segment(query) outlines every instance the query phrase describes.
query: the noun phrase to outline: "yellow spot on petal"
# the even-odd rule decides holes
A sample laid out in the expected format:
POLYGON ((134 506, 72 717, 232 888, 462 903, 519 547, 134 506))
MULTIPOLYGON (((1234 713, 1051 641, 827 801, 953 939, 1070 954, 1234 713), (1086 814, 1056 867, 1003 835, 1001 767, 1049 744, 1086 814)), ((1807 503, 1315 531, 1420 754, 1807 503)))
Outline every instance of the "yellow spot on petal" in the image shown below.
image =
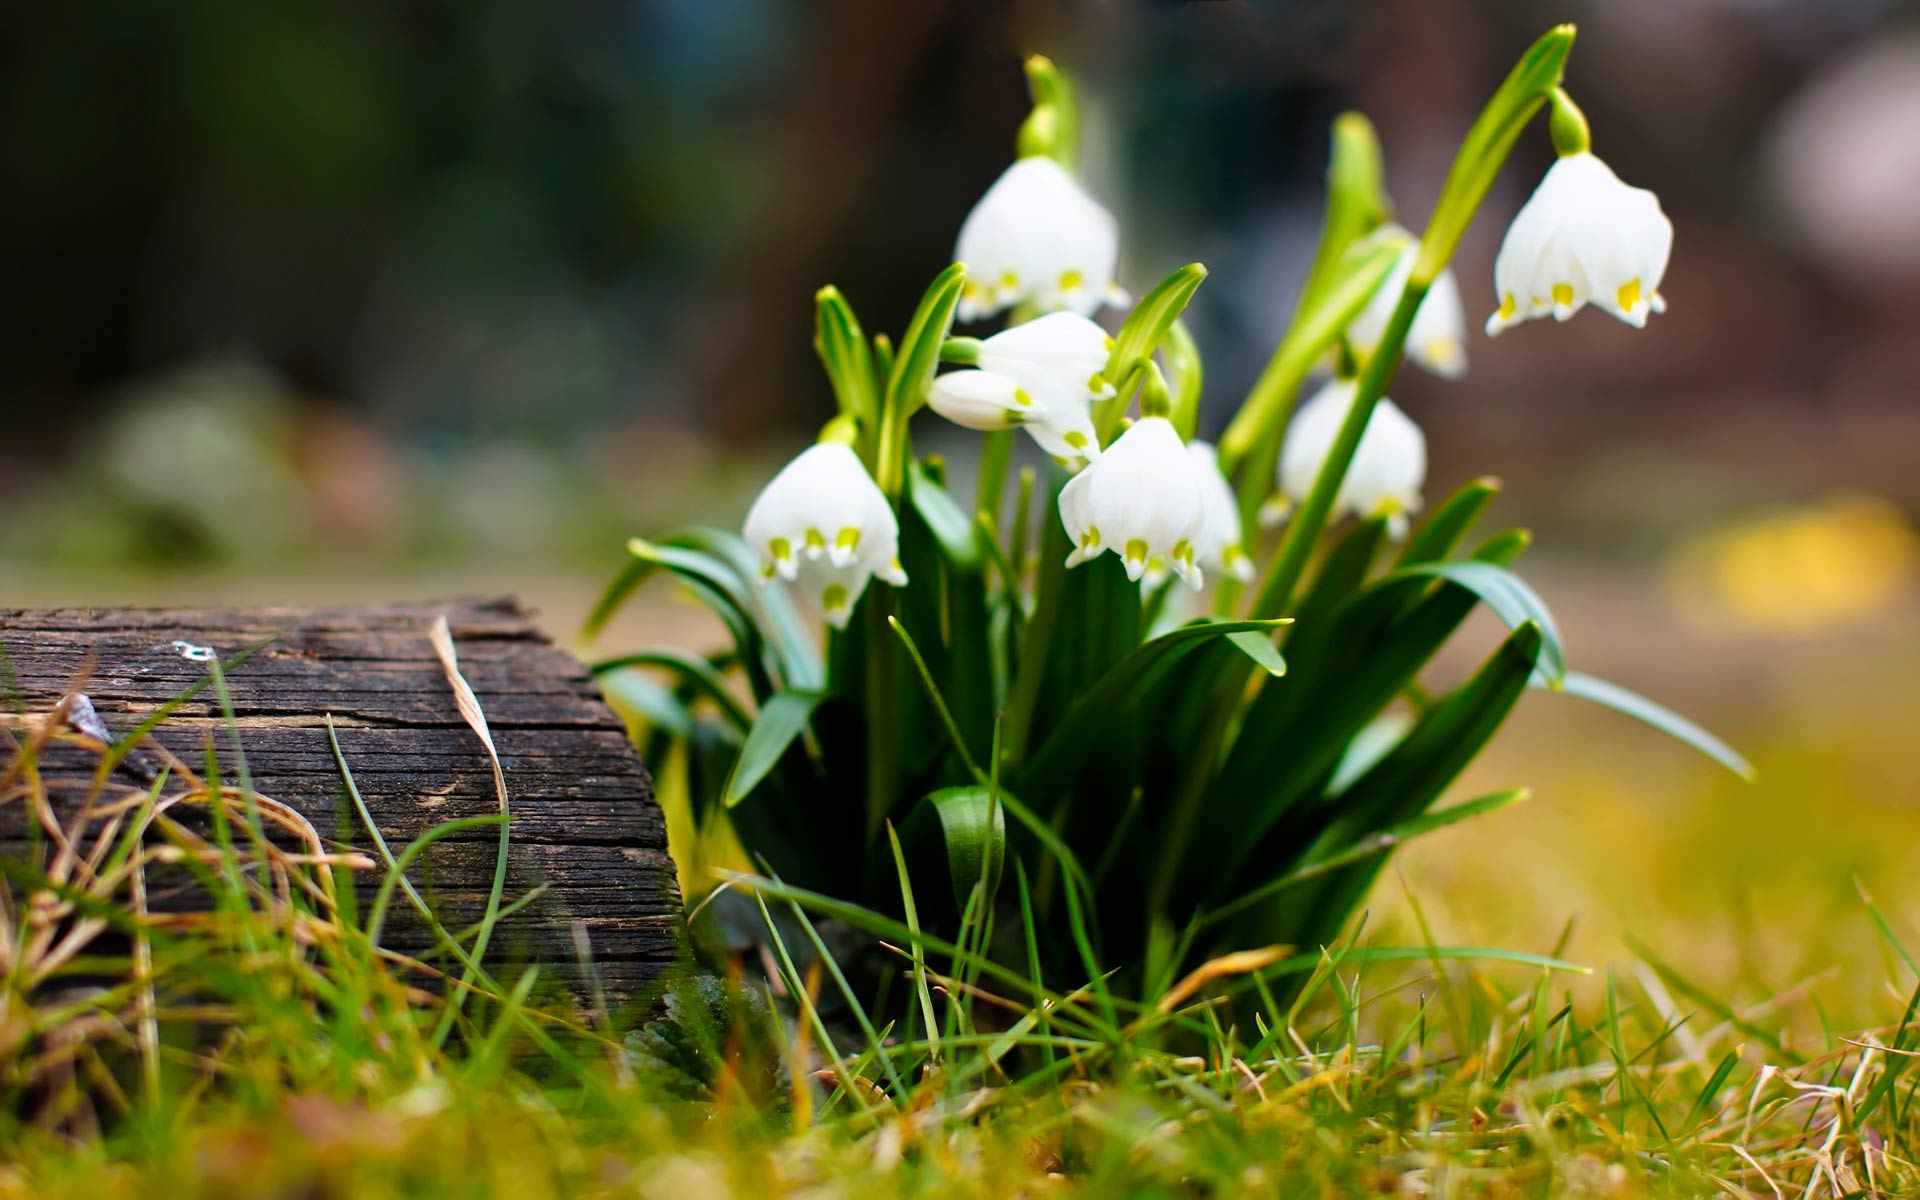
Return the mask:
POLYGON ((822 606, 828 613, 837 613, 846 611, 849 606, 849 593, 845 586, 838 584, 828 585, 822 594, 822 606))
POLYGON ((841 529, 835 540, 836 549, 849 550, 856 550, 860 537, 860 529, 852 527, 841 529))
POLYGON ((1116 344, 1115 339, 1111 336, 1106 336, 1103 340, 1104 348, 1111 351, 1116 344))
POLYGON ((1059 289, 1063 292, 1070 292, 1079 290, 1084 287, 1084 279, 1080 271, 1071 269, 1062 273, 1059 279, 1059 289))
POLYGON ((1081 545, 1083 549, 1096 550, 1102 545, 1102 539, 1097 527, 1089 526, 1081 539, 1081 545))
POLYGON ((1033 401, 1031 394, 1024 389, 1016 388, 1013 395, 1013 399, 1018 406, 1022 408, 1026 408, 1031 406, 1033 401))
POLYGON ((963 285, 963 297, 973 302, 985 302, 989 298, 987 288, 978 282, 970 280, 963 285))
POLYGON ((774 561, 784 563, 790 560, 792 553, 792 547, 790 541, 783 537, 776 537, 770 540, 769 549, 774 561))
POLYGON ((1124 557, 1129 563, 1144 563, 1148 557, 1148 548, 1144 540, 1135 538, 1128 541, 1125 546, 1124 557))
POLYGON ((1574 292, 1570 284, 1560 283, 1552 285, 1552 302, 1557 306, 1570 306, 1574 299, 1574 292))
POLYGON ((1070 431, 1063 436, 1063 441, 1069 446, 1076 450, 1082 450, 1088 445, 1088 439, 1081 431, 1070 431))
POLYGON ((1636 278, 1618 288, 1617 299, 1620 309, 1625 312, 1631 312, 1643 302, 1640 279, 1636 278))
POLYGON ((1510 292, 1502 298, 1498 312, 1499 318, 1504 321, 1513 319, 1517 311, 1517 304, 1514 296, 1510 292))
POLYGON ((1171 555, 1174 561, 1187 568, 1191 567, 1195 555, 1189 542, 1183 539, 1175 544, 1171 551, 1171 555))
POLYGON ((805 546, 811 550, 825 550, 826 542, 821 530, 809 528, 805 534, 805 546))
POLYGON ((1105 391, 1108 385, 1103 373, 1096 370, 1088 379, 1086 386, 1089 393, 1097 395, 1105 391))
POLYGON ((1010 291, 1017 290, 1019 283, 1018 276, 1014 271, 1008 270, 1001 275, 999 285, 1002 290, 1010 291))

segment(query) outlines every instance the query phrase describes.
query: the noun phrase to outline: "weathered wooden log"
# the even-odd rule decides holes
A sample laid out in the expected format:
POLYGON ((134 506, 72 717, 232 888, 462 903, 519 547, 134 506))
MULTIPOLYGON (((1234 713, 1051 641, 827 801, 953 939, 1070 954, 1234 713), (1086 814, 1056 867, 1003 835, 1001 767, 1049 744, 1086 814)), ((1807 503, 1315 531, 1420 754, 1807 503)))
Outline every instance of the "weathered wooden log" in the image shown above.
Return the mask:
MULTIPOLYGON (((216 688, 205 687, 152 730, 151 743, 115 771, 122 783, 149 784, 171 755, 198 772, 214 753, 223 779, 233 782, 241 765, 236 738, 255 791, 296 809, 329 845, 371 852, 371 837, 352 805, 328 736, 329 717, 359 793, 394 853, 434 825, 499 811, 492 761, 461 711, 429 629, 445 615, 462 676, 471 685, 497 748, 511 815, 506 901, 546 889, 501 924, 488 958, 541 960, 555 977, 582 982, 581 941, 610 1002, 646 1000, 685 953, 676 877, 647 772, 589 673, 540 634, 515 602, 501 600, 418 606, 239 610, 0 610, 0 642, 20 704, 0 722, 15 727, 11 742, 0 734, 0 772, 37 724, 82 693, 109 734, 123 739, 151 713, 209 678, 210 657, 222 659, 233 720, 223 715, 216 688)), ((448 930, 480 920, 493 881, 500 831, 487 825, 436 841, 412 875, 448 930)), ((70 815, 82 802, 95 764, 73 746, 46 745, 36 765, 54 811, 70 815)), ((27 803, 0 803, 0 854, 21 862, 46 848, 27 803)), ((397 906, 382 941, 400 952, 428 956, 432 932, 403 905, 397 906)), ((356 872, 363 912, 383 870, 356 872)))

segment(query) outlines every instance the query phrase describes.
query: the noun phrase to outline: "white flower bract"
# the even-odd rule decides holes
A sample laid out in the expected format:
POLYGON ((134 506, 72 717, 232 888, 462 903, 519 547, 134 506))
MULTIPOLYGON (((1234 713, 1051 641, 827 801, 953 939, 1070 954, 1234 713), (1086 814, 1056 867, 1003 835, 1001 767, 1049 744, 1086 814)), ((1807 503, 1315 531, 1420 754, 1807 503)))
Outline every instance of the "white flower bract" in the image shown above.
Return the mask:
MULTIPOLYGON (((1419 512, 1427 464, 1425 438, 1420 429, 1390 400, 1383 396, 1376 404, 1336 496, 1332 517, 1348 511, 1362 518, 1386 517, 1391 537, 1405 536, 1409 514, 1419 512)), ((1332 380, 1299 409, 1287 433, 1277 473, 1283 507, 1267 516, 1277 517, 1308 495, 1351 408, 1356 388, 1352 380, 1332 380)))
POLYGON ((1200 479, 1176 429, 1165 417, 1145 417, 1122 434, 1099 459, 1064 485, 1059 498, 1060 517, 1075 547, 1066 562, 1069 568, 1091 560, 1109 549, 1120 555, 1130 579, 1138 581, 1151 570, 1171 570, 1196 590, 1203 585, 1203 571, 1197 559, 1197 545, 1206 517, 1200 479))
MULTIPOLYGON (((1405 342, 1405 356, 1432 374, 1451 380, 1460 378, 1466 372, 1466 315, 1458 284, 1450 268, 1440 271, 1417 310, 1405 342)), ((1404 244, 1404 249, 1381 286, 1348 327, 1347 338, 1357 354, 1370 355, 1378 347, 1418 256, 1418 243, 1406 229, 1393 225, 1383 235, 1404 244)))
POLYGON ((1057 161, 1043 155, 1017 159, 981 197, 961 227, 954 257, 967 267, 968 280, 958 304, 957 316, 962 322, 986 318, 1016 303, 1029 302, 1042 312, 1066 309, 1086 316, 1103 304, 1126 304, 1128 295, 1115 285, 1118 251, 1117 223, 1111 214, 1083 190, 1057 161))
POLYGON ((1488 319, 1485 330, 1491 337, 1517 324, 1550 314, 1562 322, 1589 303, 1636 327, 1644 327, 1650 313, 1665 312, 1665 303, 1659 290, 1670 256, 1673 228, 1652 191, 1624 184, 1605 163, 1588 151, 1559 157, 1510 225, 1494 264, 1498 309, 1488 319))
POLYGON ((744 525, 744 538, 762 558, 762 580, 784 579, 831 624, 842 629, 872 576, 899 587, 907 581, 898 559, 898 522, 888 502, 852 448, 840 443, 820 443, 797 455, 766 485, 750 509, 744 525))
POLYGON ((942 416, 965 427, 985 431, 1022 427, 1050 454, 1065 460, 1097 458, 1100 452, 1089 407, 1090 400, 1110 397, 1115 389, 1102 376, 1111 341, 1098 325, 1079 314, 1060 312, 1020 324, 982 341, 976 369, 951 372, 936 378, 929 392, 929 405, 942 416))
POLYGON ((1219 469, 1216 448, 1208 443, 1196 440, 1187 444, 1187 452, 1201 492, 1203 515, 1202 526, 1195 540, 1196 557, 1204 569, 1221 571, 1242 582, 1251 582, 1255 572, 1254 563, 1245 551, 1238 504, 1231 488, 1219 469))

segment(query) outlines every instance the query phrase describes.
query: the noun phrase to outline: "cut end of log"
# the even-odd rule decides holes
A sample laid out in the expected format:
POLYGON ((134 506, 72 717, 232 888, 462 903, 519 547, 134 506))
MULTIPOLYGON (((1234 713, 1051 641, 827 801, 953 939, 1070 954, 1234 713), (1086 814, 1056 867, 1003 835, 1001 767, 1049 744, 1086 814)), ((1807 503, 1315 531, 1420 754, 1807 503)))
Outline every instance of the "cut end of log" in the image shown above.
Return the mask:
MULTIPOLYGON (((536 961, 585 996, 620 1005, 651 1000, 686 955, 677 879, 650 780, 621 723, 582 664, 553 646, 514 600, 498 599, 412 606, 174 610, 0 609, 0 644, 22 706, 0 714, 14 741, 0 740, 0 770, 51 719, 79 736, 38 747, 36 763, 54 813, 78 820, 100 753, 83 742, 121 744, 150 716, 195 688, 114 771, 119 784, 150 786, 174 763, 204 774, 210 752, 229 788, 245 774, 255 792, 288 813, 273 839, 289 853, 352 868, 364 908, 386 868, 347 790, 332 738, 369 813, 394 854, 435 825, 500 812, 502 789, 510 817, 505 904, 538 892, 502 921, 488 952, 493 962, 536 961), (232 709, 230 722, 209 679, 216 662, 232 709), (436 649, 433 626, 444 617, 447 643, 436 649)), ((469 927, 484 915, 498 858, 499 829, 485 824, 435 841, 408 876, 447 930, 469 927)), ((0 803, 0 858, 47 852, 24 803, 0 803)), ((381 943, 405 955, 431 956, 433 936, 426 923, 396 907, 381 943)))

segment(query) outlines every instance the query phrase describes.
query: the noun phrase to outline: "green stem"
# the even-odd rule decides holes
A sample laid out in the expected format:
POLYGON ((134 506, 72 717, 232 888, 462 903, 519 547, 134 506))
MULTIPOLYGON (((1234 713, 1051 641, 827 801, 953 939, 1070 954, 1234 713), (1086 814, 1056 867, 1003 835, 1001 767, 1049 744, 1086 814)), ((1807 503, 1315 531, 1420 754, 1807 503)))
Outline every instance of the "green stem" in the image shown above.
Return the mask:
POLYGON ((867 776, 867 844, 879 836, 894 801, 898 768, 898 707, 896 657, 898 650, 891 623, 895 608, 892 589, 869 589, 864 606, 868 628, 865 639, 867 776))
MULTIPOLYGON (((1008 766, 1018 764, 1024 753, 1044 676, 1050 642, 1062 616, 1060 598, 1066 583, 1065 552, 1053 535, 1058 522, 1046 523, 1039 540, 1039 552, 1044 556, 1038 570, 1035 612, 1026 625, 1018 669, 1005 710, 1003 752, 1008 766)), ((1056 504, 1062 473, 1057 470, 1047 493, 1049 510, 1056 504)))
POLYGON ((1014 430, 988 432, 983 438, 975 507, 977 512, 985 514, 997 535, 999 527, 1003 494, 1014 440, 1014 430))
POLYGON ((1288 609, 1295 589, 1332 511, 1333 504, 1374 409, 1397 368, 1406 336, 1428 288, 1410 281, 1397 304, 1377 351, 1369 358, 1356 383, 1355 397, 1309 493, 1291 516, 1281 545, 1248 613, 1255 618, 1278 616, 1288 609))

